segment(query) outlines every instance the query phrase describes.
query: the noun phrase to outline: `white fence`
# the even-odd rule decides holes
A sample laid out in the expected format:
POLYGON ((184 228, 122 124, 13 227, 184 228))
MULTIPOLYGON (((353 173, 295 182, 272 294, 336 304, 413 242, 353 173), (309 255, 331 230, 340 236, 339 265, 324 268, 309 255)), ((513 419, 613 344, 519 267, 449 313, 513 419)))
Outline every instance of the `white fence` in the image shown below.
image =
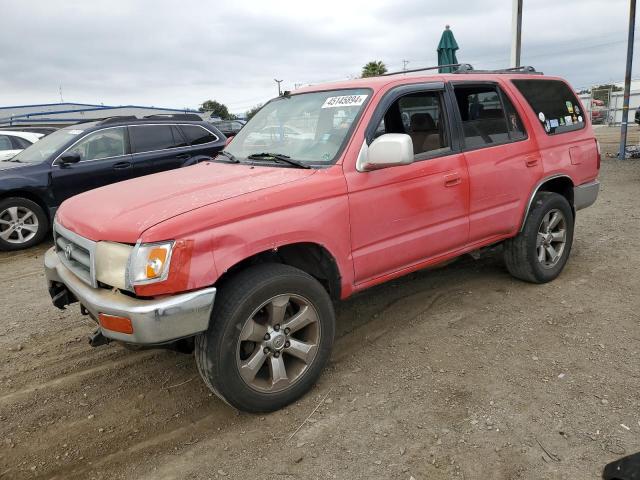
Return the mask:
MULTIPOLYGON (((600 91, 600 98, 606 98, 604 106, 594 106, 593 97, 595 90, 590 93, 580 94, 579 97, 587 110, 590 114, 594 124, 618 125, 622 122, 623 100, 623 91, 611 92, 613 91, 600 91)), ((628 120, 630 124, 634 122, 635 111, 640 105, 640 90, 636 90, 630 92, 629 105, 629 113, 628 120)))

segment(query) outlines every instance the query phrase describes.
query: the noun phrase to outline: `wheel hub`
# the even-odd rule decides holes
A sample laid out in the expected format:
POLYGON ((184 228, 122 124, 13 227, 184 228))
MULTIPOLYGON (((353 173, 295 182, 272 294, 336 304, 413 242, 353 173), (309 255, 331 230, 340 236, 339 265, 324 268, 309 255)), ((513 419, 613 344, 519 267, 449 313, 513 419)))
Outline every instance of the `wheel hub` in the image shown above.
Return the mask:
POLYGON ((278 332, 274 331, 270 333, 270 339, 265 342, 267 347, 274 351, 280 351, 284 349, 287 340, 287 336, 282 332, 278 332))

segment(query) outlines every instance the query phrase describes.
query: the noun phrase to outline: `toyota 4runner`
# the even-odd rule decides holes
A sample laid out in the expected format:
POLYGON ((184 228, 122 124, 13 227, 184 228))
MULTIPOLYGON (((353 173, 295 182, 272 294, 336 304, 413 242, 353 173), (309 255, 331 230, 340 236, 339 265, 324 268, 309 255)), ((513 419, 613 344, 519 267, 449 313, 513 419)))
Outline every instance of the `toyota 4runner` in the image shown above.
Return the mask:
POLYGON ((62 203, 54 223, 55 246, 45 254, 46 276, 54 305, 61 308, 76 302, 98 325, 92 344, 115 340, 134 345, 192 345, 201 377, 211 390, 237 409, 254 412, 275 410, 297 399, 314 385, 330 354, 335 332, 333 302, 380 283, 490 245, 503 243, 505 266, 512 275, 527 282, 542 283, 556 279, 567 262, 572 245, 576 212, 592 204, 598 195, 599 149, 584 108, 567 82, 531 70, 481 72, 468 67, 451 74, 397 74, 315 86, 285 93, 266 104, 214 160, 172 172, 159 173, 82 193, 62 203))

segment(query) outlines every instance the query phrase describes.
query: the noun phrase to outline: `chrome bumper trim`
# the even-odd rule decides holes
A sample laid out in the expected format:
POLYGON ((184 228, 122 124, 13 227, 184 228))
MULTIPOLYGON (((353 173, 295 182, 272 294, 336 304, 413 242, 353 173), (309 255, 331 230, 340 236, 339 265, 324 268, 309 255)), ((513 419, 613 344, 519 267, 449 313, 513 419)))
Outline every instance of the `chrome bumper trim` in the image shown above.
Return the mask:
POLYGON ((148 345, 165 343, 202 332, 207 330, 216 293, 216 288, 206 288, 191 292, 145 300, 131 297, 115 291, 91 287, 71 272, 60 260, 53 247, 45 253, 45 273, 49 287, 54 282, 64 284, 74 297, 97 319, 99 313, 122 316, 130 318, 133 326, 133 334, 127 334, 111 331, 100 327, 104 336, 112 339, 134 344, 148 345))
POLYGON ((600 183, 598 180, 594 180, 594 181, 574 187, 574 207, 576 211, 590 206, 596 201, 599 191, 600 183))

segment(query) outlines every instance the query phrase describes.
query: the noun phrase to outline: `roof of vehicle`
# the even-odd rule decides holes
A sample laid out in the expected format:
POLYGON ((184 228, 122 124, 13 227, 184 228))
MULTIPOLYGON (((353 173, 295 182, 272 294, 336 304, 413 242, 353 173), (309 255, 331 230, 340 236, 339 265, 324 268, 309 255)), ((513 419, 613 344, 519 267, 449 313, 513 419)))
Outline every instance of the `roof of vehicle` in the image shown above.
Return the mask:
POLYGON ((296 90, 290 94, 342 89, 369 88, 376 92, 391 84, 399 85, 411 83, 434 82, 485 81, 502 81, 518 79, 530 79, 563 80, 559 77, 547 76, 540 73, 496 71, 471 71, 456 73, 436 73, 402 72, 380 76, 355 79, 336 82, 319 84, 305 87, 296 90))
POLYGON ((27 140, 34 141, 44 136, 42 133, 26 132, 11 130, 0 130, 0 134, 4 135, 15 136, 26 139, 27 140))
POLYGON ((99 127, 110 126, 123 126, 138 125, 161 124, 191 124, 211 127, 211 123, 203 120, 198 121, 190 120, 185 120, 178 118, 161 118, 154 116, 154 118, 141 118, 125 116, 121 117, 111 117, 100 120, 95 120, 74 124, 66 127, 63 129, 79 129, 86 130, 99 127))

